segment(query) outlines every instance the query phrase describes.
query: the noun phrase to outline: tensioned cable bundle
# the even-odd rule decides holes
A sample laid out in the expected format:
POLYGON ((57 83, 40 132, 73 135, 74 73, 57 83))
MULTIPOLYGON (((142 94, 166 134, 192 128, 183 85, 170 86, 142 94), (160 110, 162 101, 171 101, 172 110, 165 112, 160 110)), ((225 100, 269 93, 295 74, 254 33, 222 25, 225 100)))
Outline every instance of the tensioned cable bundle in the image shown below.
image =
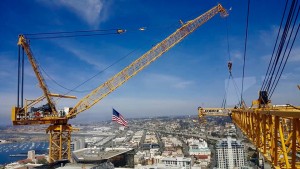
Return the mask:
POLYGON ((300 11, 300 7, 298 3, 298 0, 293 0, 290 5, 288 13, 286 17, 286 11, 289 3, 287 0, 282 17, 280 27, 277 36, 275 44, 270 61, 268 67, 265 78, 262 85, 261 90, 263 91, 267 91, 269 98, 271 98, 276 88, 281 77, 292 49, 299 30, 300 24, 299 22, 297 27, 297 25, 299 12, 300 11), (284 22, 285 22, 283 30, 281 31, 284 22), (279 39, 280 36, 280 39, 279 44, 277 44, 279 39))

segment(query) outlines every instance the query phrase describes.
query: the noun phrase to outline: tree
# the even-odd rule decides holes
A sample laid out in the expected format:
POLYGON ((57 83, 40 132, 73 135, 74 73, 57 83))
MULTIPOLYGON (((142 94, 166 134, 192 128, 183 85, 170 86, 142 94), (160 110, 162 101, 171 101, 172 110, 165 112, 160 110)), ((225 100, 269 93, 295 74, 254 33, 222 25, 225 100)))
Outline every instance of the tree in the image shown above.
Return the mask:
POLYGON ((38 159, 37 163, 40 164, 48 164, 48 161, 44 158, 40 159, 38 159))

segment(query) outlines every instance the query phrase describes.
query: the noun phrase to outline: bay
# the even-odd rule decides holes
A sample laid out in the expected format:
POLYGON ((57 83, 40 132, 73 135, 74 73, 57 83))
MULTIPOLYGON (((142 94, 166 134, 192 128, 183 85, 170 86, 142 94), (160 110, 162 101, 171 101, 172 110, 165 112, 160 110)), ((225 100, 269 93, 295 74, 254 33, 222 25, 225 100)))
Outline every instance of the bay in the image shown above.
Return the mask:
POLYGON ((27 155, 28 151, 33 150, 35 150, 35 154, 37 155, 42 154, 48 154, 48 152, 49 142, 45 141, 40 141, 36 142, 20 142, 12 143, 0 144, 0 165, 3 165, 18 161, 20 160, 27 159, 27 155))

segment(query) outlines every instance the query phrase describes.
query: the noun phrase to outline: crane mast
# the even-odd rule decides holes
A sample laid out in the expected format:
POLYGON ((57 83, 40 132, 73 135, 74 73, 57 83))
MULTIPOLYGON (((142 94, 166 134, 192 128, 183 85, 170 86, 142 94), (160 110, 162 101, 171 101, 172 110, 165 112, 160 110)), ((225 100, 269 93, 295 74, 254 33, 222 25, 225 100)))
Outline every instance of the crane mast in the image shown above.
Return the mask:
POLYGON ((25 51, 31 64, 34 71, 38 80, 40 86, 49 104, 49 105, 54 113, 57 113, 55 106, 52 99, 49 95, 50 93, 48 89, 47 85, 42 75, 38 65, 32 53, 27 39, 25 39, 24 35, 20 35, 19 38, 18 45, 23 47, 25 51))
POLYGON ((44 79, 41 74, 32 53, 27 39, 22 34, 19 38, 18 44, 24 48, 42 89, 44 93, 44 97, 41 97, 29 104, 32 105, 46 97, 48 103, 55 114, 47 116, 31 119, 19 117, 27 109, 21 108, 13 107, 12 114, 12 120, 14 125, 51 124, 46 131, 50 135, 49 140, 49 162, 53 162, 64 159, 71 159, 71 152, 70 148, 71 136, 71 132, 75 130, 68 122, 69 119, 74 118, 80 113, 90 108, 102 99, 119 87, 124 83, 162 55, 202 25, 219 13, 224 17, 228 15, 226 10, 221 6, 223 5, 219 4, 210 10, 194 19, 189 21, 184 24, 172 34, 159 43, 128 66, 94 90, 82 99, 64 116, 59 116, 53 103, 50 96, 56 97, 54 96, 60 97, 60 95, 51 94, 48 89, 44 79))

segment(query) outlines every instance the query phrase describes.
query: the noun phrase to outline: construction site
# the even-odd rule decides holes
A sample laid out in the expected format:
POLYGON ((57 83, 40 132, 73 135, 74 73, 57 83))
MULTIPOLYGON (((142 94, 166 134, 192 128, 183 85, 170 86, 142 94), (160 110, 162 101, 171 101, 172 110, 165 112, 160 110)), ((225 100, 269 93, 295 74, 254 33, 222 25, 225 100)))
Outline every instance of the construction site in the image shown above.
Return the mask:
MULTIPOLYGON (((112 167, 139 168, 147 167, 166 168, 210 168, 264 168, 264 162, 272 168, 283 169, 300 169, 300 106, 296 105, 299 101, 300 88, 298 74, 299 67, 297 61, 299 46, 298 32, 300 25, 298 17, 300 9, 300 2, 293 0, 278 2, 265 11, 269 17, 271 11, 275 14, 273 19, 263 18, 256 13, 269 5, 265 2, 258 8, 259 2, 249 0, 235 5, 234 1, 223 4, 215 2, 198 2, 198 12, 191 10, 192 14, 186 14, 177 20, 175 26, 171 27, 167 34, 159 33, 157 37, 152 34, 146 38, 156 38, 154 43, 143 45, 140 40, 135 41, 135 46, 142 45, 144 50, 137 52, 138 48, 131 47, 129 51, 121 46, 105 46, 105 43, 112 44, 116 41, 134 43, 125 38, 129 33, 131 37, 142 36, 153 28, 146 25, 147 21, 138 21, 137 18, 120 20, 121 28, 112 28, 113 24, 103 29, 66 29, 31 31, 19 32, 15 46, 14 66, 14 88, 12 95, 16 98, 11 106, 11 112, 2 112, 9 114, 13 127, 44 125, 49 138, 49 147, 47 163, 44 167, 65 168, 108 168, 112 167), (187 129, 190 124, 186 119, 160 129, 158 126, 163 125, 163 119, 156 125, 144 127, 125 121, 126 117, 147 117, 164 116, 163 112, 169 109, 171 113, 164 115, 171 117, 173 112, 179 111, 180 106, 197 115, 197 120, 190 118, 191 124, 200 123, 199 129, 205 134, 187 133, 176 129, 187 129), (125 127, 109 133, 105 128, 95 129, 84 137, 92 138, 100 132, 105 133, 88 146, 84 145, 75 150, 80 143, 75 143, 72 133, 77 133, 83 128, 77 128, 73 124, 83 119, 99 120, 111 117, 111 111, 100 109, 101 105, 113 108, 113 120, 125 127), (257 156, 257 166, 251 167, 243 160, 234 160, 219 154, 225 153, 224 146, 235 147, 235 151, 245 158, 243 142, 239 141, 240 137, 250 142, 245 143, 257 156), (119 54, 123 52, 124 57, 112 57, 108 64, 99 65, 97 58, 90 58, 80 49, 87 44, 87 52, 93 48, 99 51, 112 50, 119 54), (201 126, 210 122, 209 117, 225 119, 224 126, 209 132, 201 126), (260 59, 251 58, 258 51, 267 48, 259 45, 255 50, 254 34, 259 34, 268 48, 260 59), (271 20, 278 24, 268 33, 254 29, 271 20), (64 59, 55 48, 64 48, 70 44, 82 44, 77 46, 71 45, 68 52, 64 52, 64 59), (166 77, 173 70, 183 76, 179 78, 166 77), (207 142, 213 142, 216 152, 212 153, 207 142), (206 46, 215 41, 222 41, 217 47, 206 46), (167 94, 171 100, 179 99, 171 103, 163 101, 167 94), (133 29, 131 23, 141 22, 139 28, 133 29), (102 38, 106 39, 99 44, 88 43, 102 38), (74 58, 66 56, 78 55, 78 63, 73 64, 74 58), (167 62, 172 59, 178 60, 177 66, 167 62), (210 71, 211 64, 223 63, 210 71), (181 61, 189 59, 190 65, 182 65, 181 61), (177 50, 185 56, 175 58, 177 50), (154 110, 162 113, 154 114, 143 109, 154 110), (230 136, 218 139, 214 134, 230 136), (203 51, 210 57, 201 59, 203 51), (137 57, 125 62, 133 53, 137 57), (149 99, 141 103, 140 95, 149 99), (223 78, 221 80, 206 80, 213 77, 223 78), (223 52, 223 56, 216 56, 216 51, 223 52), (253 72, 257 73, 258 78, 252 78, 253 72), (139 83, 148 89, 139 89, 139 83), (237 42, 235 35, 239 33, 240 38, 237 42), (156 82, 157 79, 165 79, 162 83, 156 82), (249 92, 249 88, 258 91, 255 93, 249 92), (168 55, 170 49, 169 59, 164 59, 164 55, 168 55), (192 98, 197 105, 189 103, 192 98), (211 163, 211 156, 217 164, 211 163), (190 80, 200 78, 200 82, 190 80), (215 84, 223 87, 215 89, 215 84), (135 114, 125 114, 136 110, 135 114), (87 62, 91 66, 86 66, 82 63, 87 62), (279 86, 282 81, 289 82, 279 86), (238 53, 235 44, 239 44, 238 53), (119 147, 114 146, 130 142, 119 147), (182 90, 191 87, 190 91, 182 90), (189 72, 197 70, 193 75, 189 72), (116 106, 122 115, 116 111, 116 106), (224 133, 218 133, 221 128, 224 133), (170 86, 163 86, 168 82, 170 86), (209 96, 212 92, 216 95, 209 96), (100 75, 100 79, 94 81, 100 75), (155 73, 151 73, 152 68, 155 73), (192 96, 197 93, 197 97, 192 96)), ((50 5, 52 10, 60 10, 64 5, 75 11, 79 8, 70 2, 62 2, 61 6, 45 2, 43 7, 50 5)), ((175 1, 172 7, 181 4, 183 9, 188 6, 175 1)), ((75 24, 64 20, 61 24, 75 24)), ((105 54, 102 60, 111 57, 105 54)), ((148 9, 146 3, 143 8, 148 9)))

